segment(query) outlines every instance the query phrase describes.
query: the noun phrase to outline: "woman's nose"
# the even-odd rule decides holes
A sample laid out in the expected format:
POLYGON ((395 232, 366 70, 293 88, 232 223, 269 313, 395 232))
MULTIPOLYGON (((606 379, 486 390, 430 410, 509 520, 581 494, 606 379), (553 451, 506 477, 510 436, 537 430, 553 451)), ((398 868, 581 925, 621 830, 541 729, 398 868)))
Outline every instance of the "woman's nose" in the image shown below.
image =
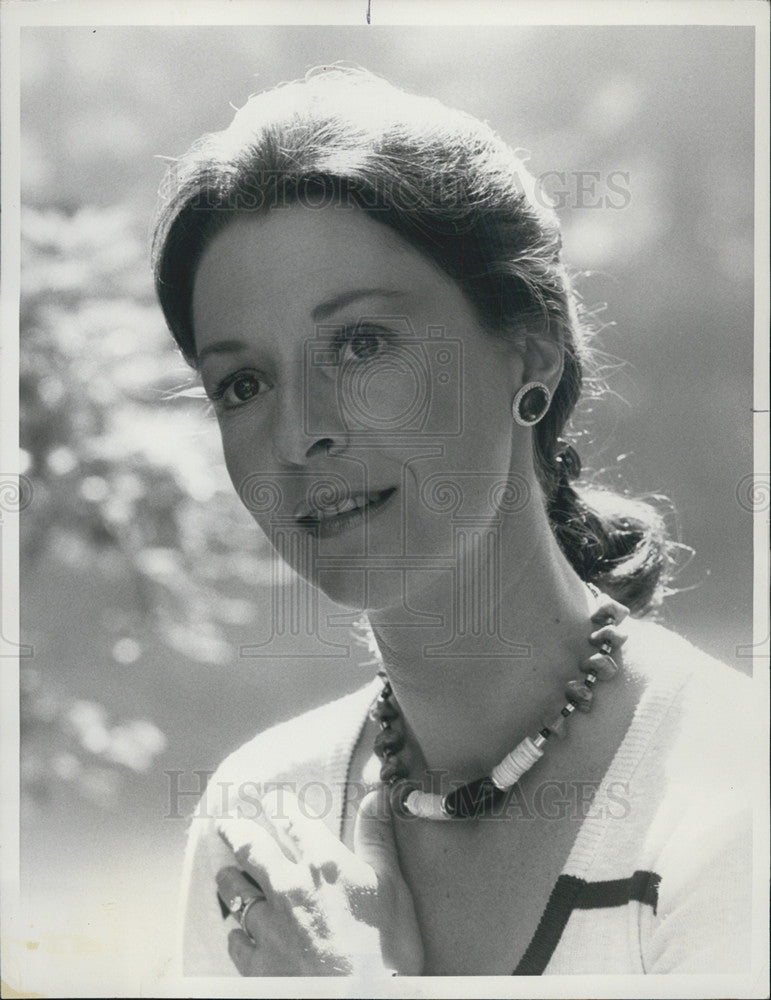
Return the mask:
POLYGON ((313 383, 309 380, 305 380, 291 390, 285 389, 279 393, 279 404, 274 414, 272 449, 274 459, 280 466, 302 466, 319 453, 337 454, 344 450, 348 443, 348 434, 340 413, 335 387, 326 380, 319 380, 326 384, 313 383))

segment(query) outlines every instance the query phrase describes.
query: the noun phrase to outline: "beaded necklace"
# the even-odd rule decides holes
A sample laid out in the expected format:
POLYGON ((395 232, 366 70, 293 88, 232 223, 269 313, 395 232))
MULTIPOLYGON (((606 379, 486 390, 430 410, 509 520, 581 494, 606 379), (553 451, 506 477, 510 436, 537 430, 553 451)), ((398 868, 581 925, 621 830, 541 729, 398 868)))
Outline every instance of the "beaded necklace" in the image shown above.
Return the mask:
POLYGON ((526 736, 490 773, 441 795, 423 791, 417 783, 408 779, 408 768, 399 755, 405 744, 404 731, 395 724, 401 715, 392 697, 393 690, 384 670, 378 674, 385 682, 369 714, 381 727, 374 740, 374 751, 381 761, 380 780, 389 787, 393 811, 432 820, 465 819, 486 815, 502 802, 506 794, 543 755, 546 744, 553 737, 564 738, 566 721, 574 711, 590 712, 596 681, 612 678, 619 668, 611 655, 625 642, 625 636, 616 628, 628 614, 628 608, 587 585, 598 602, 590 620, 597 628, 589 635, 589 643, 599 650, 582 661, 579 668, 585 678, 569 680, 565 689, 565 703, 554 715, 545 717, 536 737, 526 736))

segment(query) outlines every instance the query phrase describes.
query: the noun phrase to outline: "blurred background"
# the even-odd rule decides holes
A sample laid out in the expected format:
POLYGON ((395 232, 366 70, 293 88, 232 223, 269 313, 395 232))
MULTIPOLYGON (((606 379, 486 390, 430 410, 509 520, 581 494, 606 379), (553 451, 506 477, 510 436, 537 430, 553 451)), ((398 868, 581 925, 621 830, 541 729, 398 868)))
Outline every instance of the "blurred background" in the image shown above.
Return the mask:
POLYGON ((22 30, 22 169, 21 444, 33 498, 22 519, 22 672, 22 892, 38 985, 54 981, 63 955, 115 995, 136 995, 168 968, 185 826, 204 772, 260 728, 360 684, 371 675, 363 654, 340 634, 272 636, 271 564, 257 531, 228 491, 213 419, 199 399, 169 395, 190 377, 174 352, 153 298, 147 251, 149 225, 166 157, 178 155, 201 133, 224 127, 249 94, 338 59, 353 62, 488 120, 511 144, 531 150, 530 165, 560 206, 568 258, 578 273, 585 305, 595 310, 612 392, 583 414, 583 460, 610 486, 671 497, 670 527, 684 545, 678 592, 667 600, 663 621, 741 671, 751 670, 751 442, 753 294, 753 34, 749 27, 311 28, 202 26, 181 28, 26 28, 22 30), (240 656, 241 645, 269 642, 272 658, 240 656))

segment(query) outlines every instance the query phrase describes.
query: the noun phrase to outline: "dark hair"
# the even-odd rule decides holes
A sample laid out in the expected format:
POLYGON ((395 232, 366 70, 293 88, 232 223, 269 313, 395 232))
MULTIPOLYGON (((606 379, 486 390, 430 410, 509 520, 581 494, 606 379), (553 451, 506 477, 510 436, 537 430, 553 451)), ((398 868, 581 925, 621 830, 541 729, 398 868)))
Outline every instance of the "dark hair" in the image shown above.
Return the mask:
POLYGON ((671 561, 662 518, 650 505, 595 488, 576 490, 570 483, 580 474, 580 460, 561 436, 580 395, 589 354, 585 329, 562 257, 559 222, 518 155, 484 123, 429 98, 410 95, 363 70, 330 67, 251 98, 224 131, 205 136, 171 167, 163 184, 153 243, 155 286, 167 322, 185 358, 195 367, 196 355, 191 316, 192 289, 198 262, 207 242, 239 212, 264 212, 289 203, 354 205, 414 245, 460 285, 484 328, 496 336, 523 334, 548 337, 562 345, 564 370, 546 415, 533 429, 535 470, 544 493, 549 519, 559 544, 577 573, 640 613, 660 602, 671 561))

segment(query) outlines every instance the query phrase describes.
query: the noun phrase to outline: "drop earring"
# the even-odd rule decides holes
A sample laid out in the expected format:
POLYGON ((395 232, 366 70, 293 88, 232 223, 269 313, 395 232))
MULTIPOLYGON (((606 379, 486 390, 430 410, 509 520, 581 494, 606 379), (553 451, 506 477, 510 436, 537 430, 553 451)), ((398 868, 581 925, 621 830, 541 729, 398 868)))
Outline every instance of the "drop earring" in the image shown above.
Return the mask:
POLYGON ((512 414, 516 423, 522 426, 532 426, 538 423, 545 415, 548 410, 551 400, 551 392, 544 383, 537 381, 526 382, 519 390, 512 401, 512 414))

